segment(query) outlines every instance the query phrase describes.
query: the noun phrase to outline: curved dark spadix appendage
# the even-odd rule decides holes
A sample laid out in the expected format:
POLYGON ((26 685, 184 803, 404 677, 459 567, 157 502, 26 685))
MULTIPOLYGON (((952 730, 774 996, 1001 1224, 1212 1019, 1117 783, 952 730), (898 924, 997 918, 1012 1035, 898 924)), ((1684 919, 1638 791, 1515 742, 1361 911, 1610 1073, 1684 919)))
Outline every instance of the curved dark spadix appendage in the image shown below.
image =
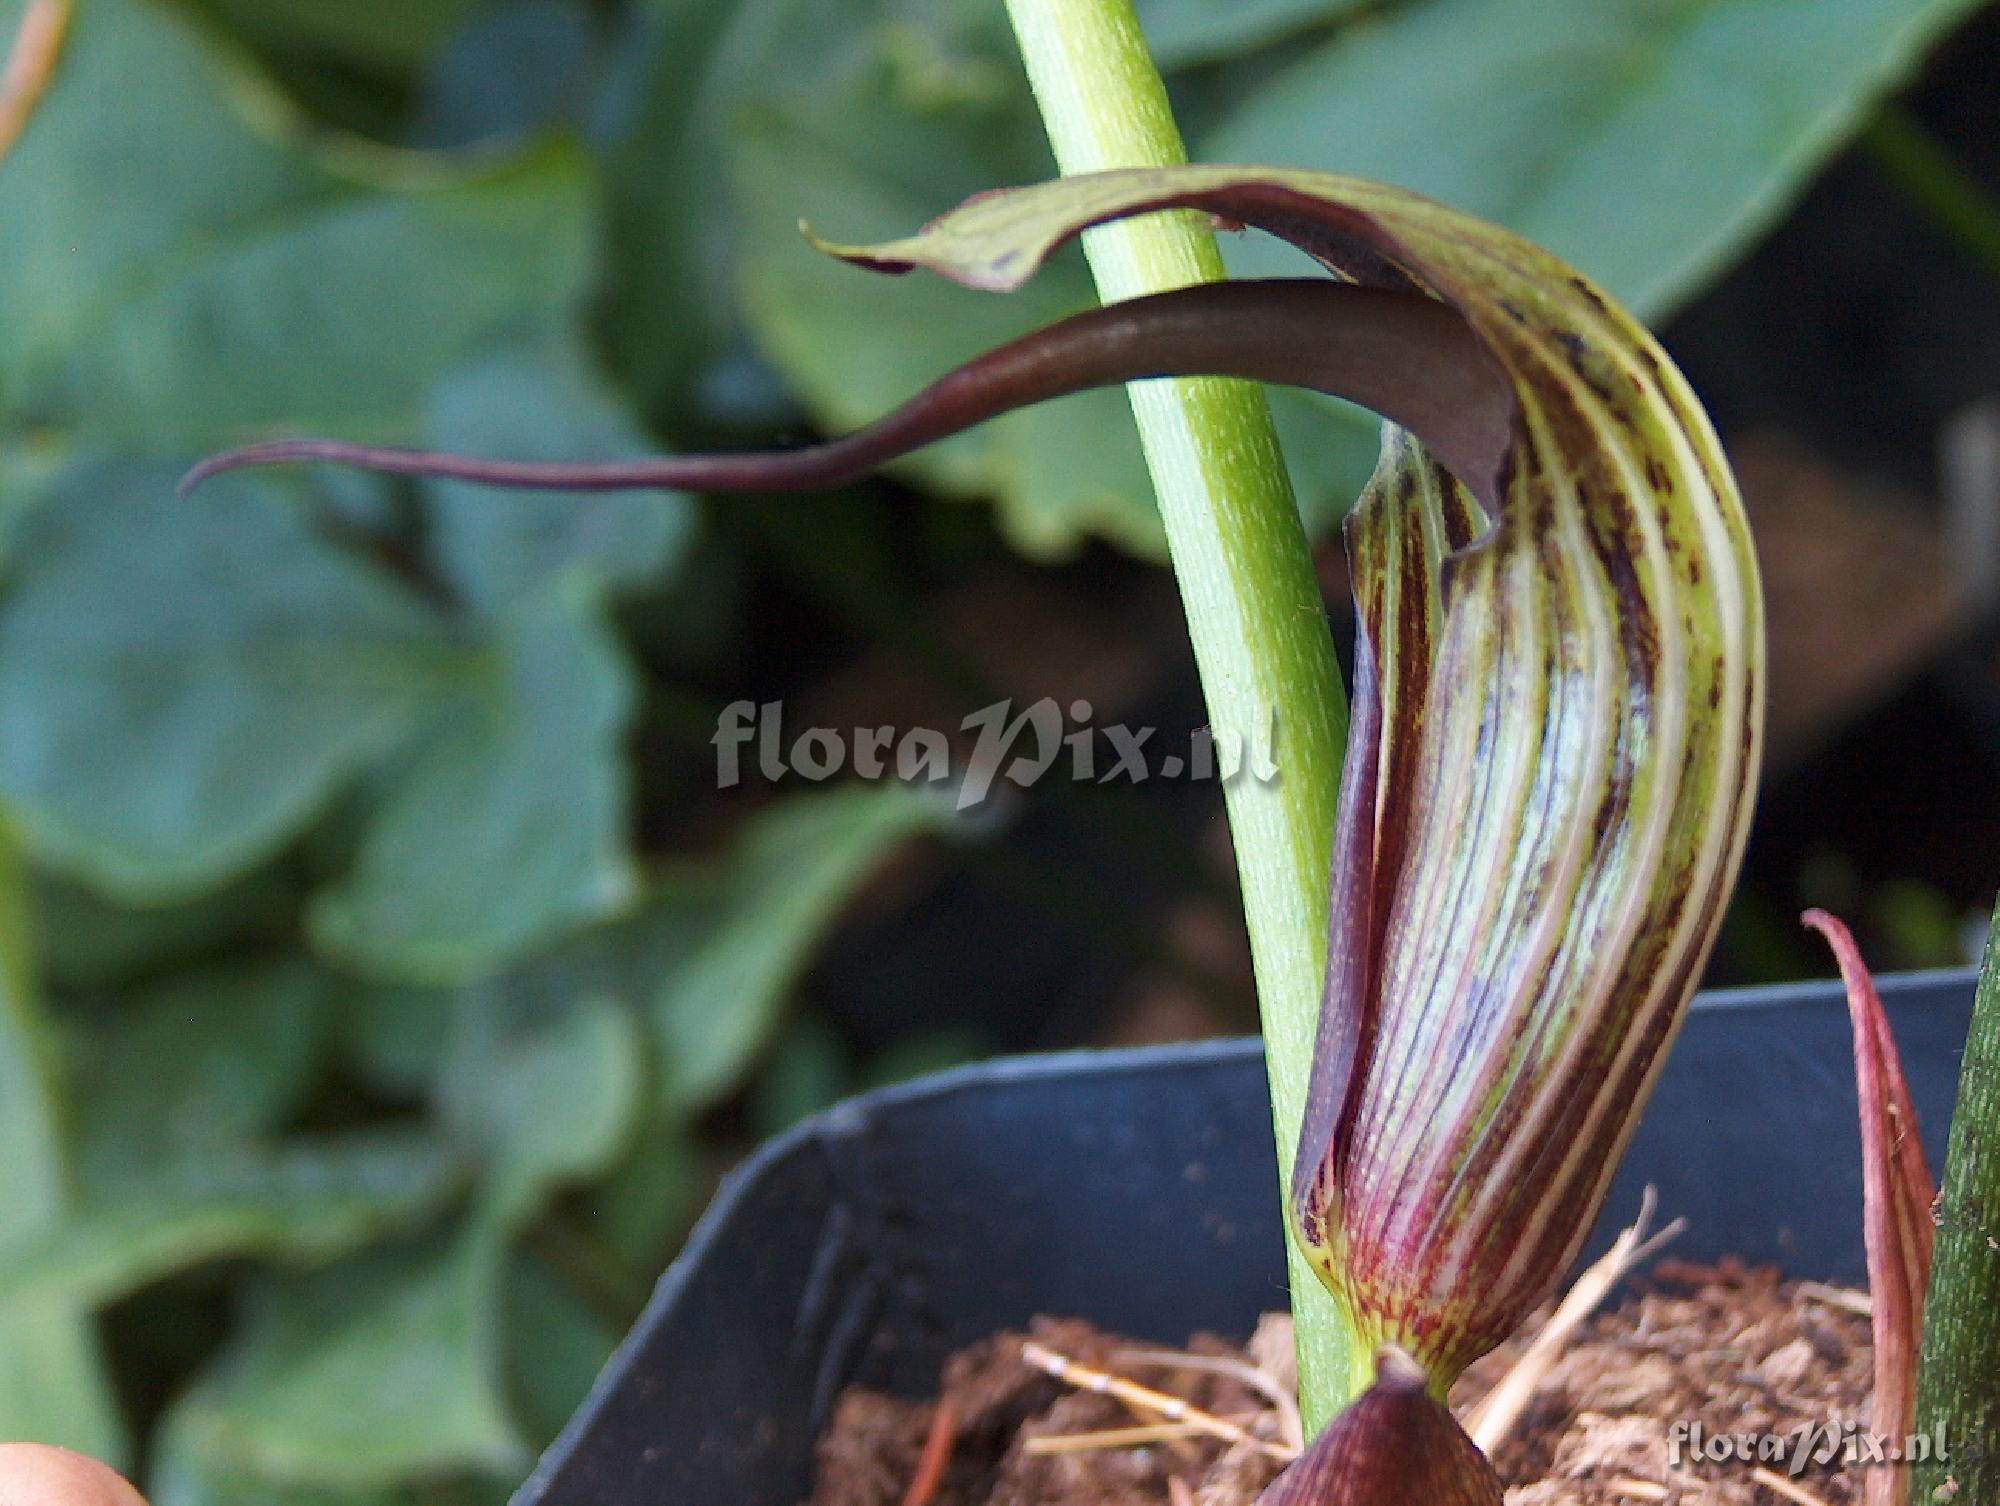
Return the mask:
POLYGON ((594 463, 511 461, 319 439, 281 439, 233 449, 202 462, 181 483, 183 495, 219 472, 252 466, 315 461, 506 487, 593 491, 659 488, 719 492, 816 490, 855 481, 897 458, 1007 412, 1077 392, 1151 377, 1223 375, 1314 389, 1367 406, 1418 435, 1476 494, 1490 495, 1511 440, 1514 404, 1507 379, 1456 311, 1431 296, 1318 279, 1280 279, 1209 284, 1126 301, 1075 315, 997 348, 944 376, 882 419, 841 439, 788 451, 658 457, 594 463))

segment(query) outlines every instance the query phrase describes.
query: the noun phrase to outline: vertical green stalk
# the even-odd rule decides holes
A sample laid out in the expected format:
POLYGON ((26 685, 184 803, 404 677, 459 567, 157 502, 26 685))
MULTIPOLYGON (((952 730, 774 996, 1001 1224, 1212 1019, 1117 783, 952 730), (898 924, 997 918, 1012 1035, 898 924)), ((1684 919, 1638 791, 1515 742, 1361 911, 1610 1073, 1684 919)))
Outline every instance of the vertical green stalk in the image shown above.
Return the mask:
POLYGON ((1976 995, 1973 1021, 1965 1050, 1944 1175, 1930 1291, 1925 1312, 1916 1419, 1920 1432, 1944 1428, 1948 1458, 1914 1468, 1912 1501, 2000 1502, 2000 909, 1996 912, 1976 995))
MULTIPOLYGON (((45 1055, 44 1026, 33 961, 27 876, 8 813, 0 809, 0 1190, 0 1247, 37 1232, 60 1216, 68 1193, 45 1055)), ((59 1443, 114 1461, 120 1461, 125 1445, 87 1310, 59 1300, 21 1304, 0 1312, 0 1437, 59 1443)))
MULTIPOLYGON (((1262 1011, 1282 1179, 1290 1174, 1309 1075, 1325 957, 1330 845, 1346 726, 1345 699, 1308 547, 1266 403, 1255 385, 1221 378, 1138 383, 1129 390, 1184 604, 1209 714, 1218 738, 1253 740, 1276 719, 1278 779, 1271 785, 1240 777, 1225 790, 1262 1011)), ((1184 164, 1186 153, 1130 0, 1008 0, 1009 11, 1059 165, 1065 173, 1184 164)), ((1083 243, 1102 299, 1115 301, 1223 277, 1225 271, 1213 237, 1196 215, 1180 212, 1106 225, 1087 232, 1083 243)), ((1293 1242, 1288 1241, 1306 1420, 1318 1426, 1349 1397, 1350 1327, 1293 1242)))

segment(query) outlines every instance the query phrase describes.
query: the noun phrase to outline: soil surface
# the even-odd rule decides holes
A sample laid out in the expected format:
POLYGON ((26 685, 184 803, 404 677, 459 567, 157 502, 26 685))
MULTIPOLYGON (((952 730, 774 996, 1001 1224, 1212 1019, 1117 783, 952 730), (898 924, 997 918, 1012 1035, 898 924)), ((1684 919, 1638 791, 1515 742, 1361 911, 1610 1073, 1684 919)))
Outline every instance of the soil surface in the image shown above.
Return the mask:
MULTIPOLYGON (((1734 1264, 1700 1268, 1669 1261, 1627 1285, 1624 1299, 1586 1323, 1543 1379, 1518 1426, 1494 1453, 1510 1506, 1623 1506, 1638 1501, 1684 1506, 1849 1506, 1859 1501, 1860 1470, 1837 1459, 1793 1470, 1790 1454, 1801 1431, 1866 1425, 1871 1359, 1866 1298, 1734 1264), (1787 1451, 1784 1460, 1719 1460, 1672 1448, 1676 1424, 1700 1425, 1706 1436, 1777 1435, 1787 1451)), ((1295 1393, 1289 1316, 1272 1313, 1246 1345, 1200 1334, 1186 1353, 1236 1363, 1233 1373, 1180 1365, 1077 1320, 1041 1318, 1028 1334, 1000 1334, 951 1358, 937 1398, 919 1401, 856 1388, 847 1391, 819 1448, 819 1479, 811 1506, 1248 1506, 1281 1468, 1288 1424, 1268 1392, 1295 1393), (1074 1436, 1158 1427, 1160 1412, 1058 1380, 1028 1362, 1030 1345, 1187 1402, 1246 1434, 1235 1442, 1201 1436, 1071 1447, 1074 1436)), ((1511 1367, 1539 1323, 1472 1369, 1453 1394, 1461 1414, 1511 1367)))

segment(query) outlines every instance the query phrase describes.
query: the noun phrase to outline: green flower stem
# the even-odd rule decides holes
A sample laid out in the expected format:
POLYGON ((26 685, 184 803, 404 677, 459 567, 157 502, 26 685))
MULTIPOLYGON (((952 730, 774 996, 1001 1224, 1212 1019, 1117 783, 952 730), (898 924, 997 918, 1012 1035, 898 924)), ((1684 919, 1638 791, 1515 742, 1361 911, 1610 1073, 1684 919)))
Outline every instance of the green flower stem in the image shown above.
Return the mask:
MULTIPOLYGON (((1322 984, 1329 889, 1329 852, 1346 726, 1346 706, 1322 599, 1267 405, 1255 385, 1216 378, 1136 383, 1130 392, 1188 622, 1211 721, 1219 740, 1234 736, 1247 748, 1276 715, 1278 780, 1269 784, 1241 776, 1225 790, 1260 998, 1282 1175, 1288 1176, 1303 1110, 1322 984)), ((1065 173, 1184 163, 1186 152, 1130 0, 1008 0, 1009 11, 1059 165, 1065 173)), ((1224 277, 1220 252, 1199 216, 1180 212, 1107 225, 1086 232, 1083 243, 1102 299, 1114 301, 1224 277)), ((1306 1416, 1315 1427, 1349 1398, 1354 1342, 1349 1324, 1294 1245, 1288 1242, 1306 1416)))
POLYGON ((1974 1016, 1965 1051, 1944 1176, 1931 1284, 1925 1315, 1916 1420, 1925 1433, 1944 1427, 1948 1459, 1914 1468, 1912 1501, 2000 1502, 2000 1326, 2000 910, 1996 913, 1977 990, 1974 1016))

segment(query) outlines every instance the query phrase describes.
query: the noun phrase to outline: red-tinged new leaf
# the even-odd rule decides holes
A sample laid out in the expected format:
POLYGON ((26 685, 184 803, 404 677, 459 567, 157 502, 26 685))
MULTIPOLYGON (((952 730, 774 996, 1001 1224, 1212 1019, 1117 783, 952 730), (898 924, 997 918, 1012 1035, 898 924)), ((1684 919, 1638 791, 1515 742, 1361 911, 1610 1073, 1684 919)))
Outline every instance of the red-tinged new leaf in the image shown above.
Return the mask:
MULTIPOLYGON (((1897 1047, 1873 980, 1846 925, 1833 915, 1815 908, 1801 918, 1824 937, 1836 956, 1846 988, 1853 1030, 1864 1172, 1864 1229, 1871 1293, 1875 1376, 1872 1430, 1897 1441, 1913 1431, 1923 1311, 1930 1280, 1934 1233, 1931 1208, 1937 1194, 1897 1047)), ((1907 1506, 1909 1482, 1907 1469, 1888 1465, 1868 1470, 1863 1488, 1863 1506, 1907 1506)))
POLYGON ((1503 1491, 1495 1471, 1443 1404, 1430 1393, 1423 1370, 1404 1352, 1387 1347, 1377 1355, 1377 1374, 1374 1384, 1330 1423, 1317 1439, 1263 1494, 1257 1506, 1468 1506, 1501 1506, 1503 1491))

